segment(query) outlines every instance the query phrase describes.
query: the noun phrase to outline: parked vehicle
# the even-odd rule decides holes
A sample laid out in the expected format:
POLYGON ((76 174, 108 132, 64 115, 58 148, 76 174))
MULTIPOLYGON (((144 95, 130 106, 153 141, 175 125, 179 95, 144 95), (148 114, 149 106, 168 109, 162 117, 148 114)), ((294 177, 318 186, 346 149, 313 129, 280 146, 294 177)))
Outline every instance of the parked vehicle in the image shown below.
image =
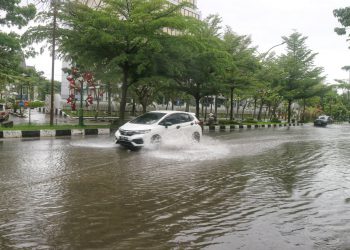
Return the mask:
POLYGON ((115 134, 115 142, 131 150, 138 149, 148 144, 158 144, 163 141, 179 138, 190 138, 198 142, 200 141, 202 134, 202 128, 199 120, 196 118, 194 113, 178 111, 152 111, 147 113, 146 113, 125 124, 118 129, 115 134))
POLYGON ((0 103, 0 122, 1 122, 5 121, 9 119, 9 112, 10 111, 6 110, 6 105, 2 103, 0 103))
POLYGON ((322 115, 318 117, 314 122, 314 126, 319 126, 324 127, 333 122, 332 118, 330 116, 324 115, 322 115))

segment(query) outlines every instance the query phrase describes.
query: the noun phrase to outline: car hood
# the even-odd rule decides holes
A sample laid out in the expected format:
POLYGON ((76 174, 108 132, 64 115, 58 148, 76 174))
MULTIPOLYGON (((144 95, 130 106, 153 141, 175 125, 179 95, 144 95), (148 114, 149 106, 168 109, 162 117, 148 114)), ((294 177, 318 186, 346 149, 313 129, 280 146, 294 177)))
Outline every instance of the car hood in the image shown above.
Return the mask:
POLYGON ((125 124, 118 129, 126 130, 130 130, 132 131, 139 130, 145 130, 152 129, 154 126, 154 124, 152 125, 136 124, 130 123, 129 122, 125 124))

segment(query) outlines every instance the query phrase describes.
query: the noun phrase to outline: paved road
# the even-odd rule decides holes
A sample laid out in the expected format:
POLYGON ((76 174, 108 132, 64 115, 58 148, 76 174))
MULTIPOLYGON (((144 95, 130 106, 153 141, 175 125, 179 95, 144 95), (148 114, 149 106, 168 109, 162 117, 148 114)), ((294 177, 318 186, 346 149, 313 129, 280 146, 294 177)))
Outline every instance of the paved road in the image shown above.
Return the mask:
POLYGON ((346 124, 317 128, 310 126, 269 129, 243 130, 227 133, 212 133, 205 135, 199 144, 186 143, 186 138, 180 138, 174 143, 157 148, 146 148, 137 152, 131 152, 113 144, 113 136, 74 136, 70 138, 20 139, 0 139, 0 249, 237 249, 250 250, 285 249, 289 250, 334 249, 348 249, 350 245, 349 235, 350 201, 350 126, 346 124))

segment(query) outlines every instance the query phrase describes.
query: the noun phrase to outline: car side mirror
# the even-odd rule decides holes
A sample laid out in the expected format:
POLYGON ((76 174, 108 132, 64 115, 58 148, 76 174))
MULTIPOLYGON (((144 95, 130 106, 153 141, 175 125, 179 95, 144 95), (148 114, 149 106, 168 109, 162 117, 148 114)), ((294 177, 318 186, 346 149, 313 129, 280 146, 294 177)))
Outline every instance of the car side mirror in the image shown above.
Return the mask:
POLYGON ((170 122, 166 122, 162 125, 166 126, 164 127, 167 128, 173 124, 170 122))

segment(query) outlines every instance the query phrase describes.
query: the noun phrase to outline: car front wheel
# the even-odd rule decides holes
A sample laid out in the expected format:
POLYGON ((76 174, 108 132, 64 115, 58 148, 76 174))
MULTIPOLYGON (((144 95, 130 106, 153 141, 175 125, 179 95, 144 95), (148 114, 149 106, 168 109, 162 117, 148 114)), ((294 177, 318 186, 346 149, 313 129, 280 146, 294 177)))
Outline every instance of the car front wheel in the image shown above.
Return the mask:
POLYGON ((192 137, 196 142, 200 142, 200 134, 198 132, 194 132, 196 133, 193 133, 192 137))
POLYGON ((161 141, 161 136, 157 134, 155 136, 154 134, 151 138, 151 144, 159 144, 161 141))

